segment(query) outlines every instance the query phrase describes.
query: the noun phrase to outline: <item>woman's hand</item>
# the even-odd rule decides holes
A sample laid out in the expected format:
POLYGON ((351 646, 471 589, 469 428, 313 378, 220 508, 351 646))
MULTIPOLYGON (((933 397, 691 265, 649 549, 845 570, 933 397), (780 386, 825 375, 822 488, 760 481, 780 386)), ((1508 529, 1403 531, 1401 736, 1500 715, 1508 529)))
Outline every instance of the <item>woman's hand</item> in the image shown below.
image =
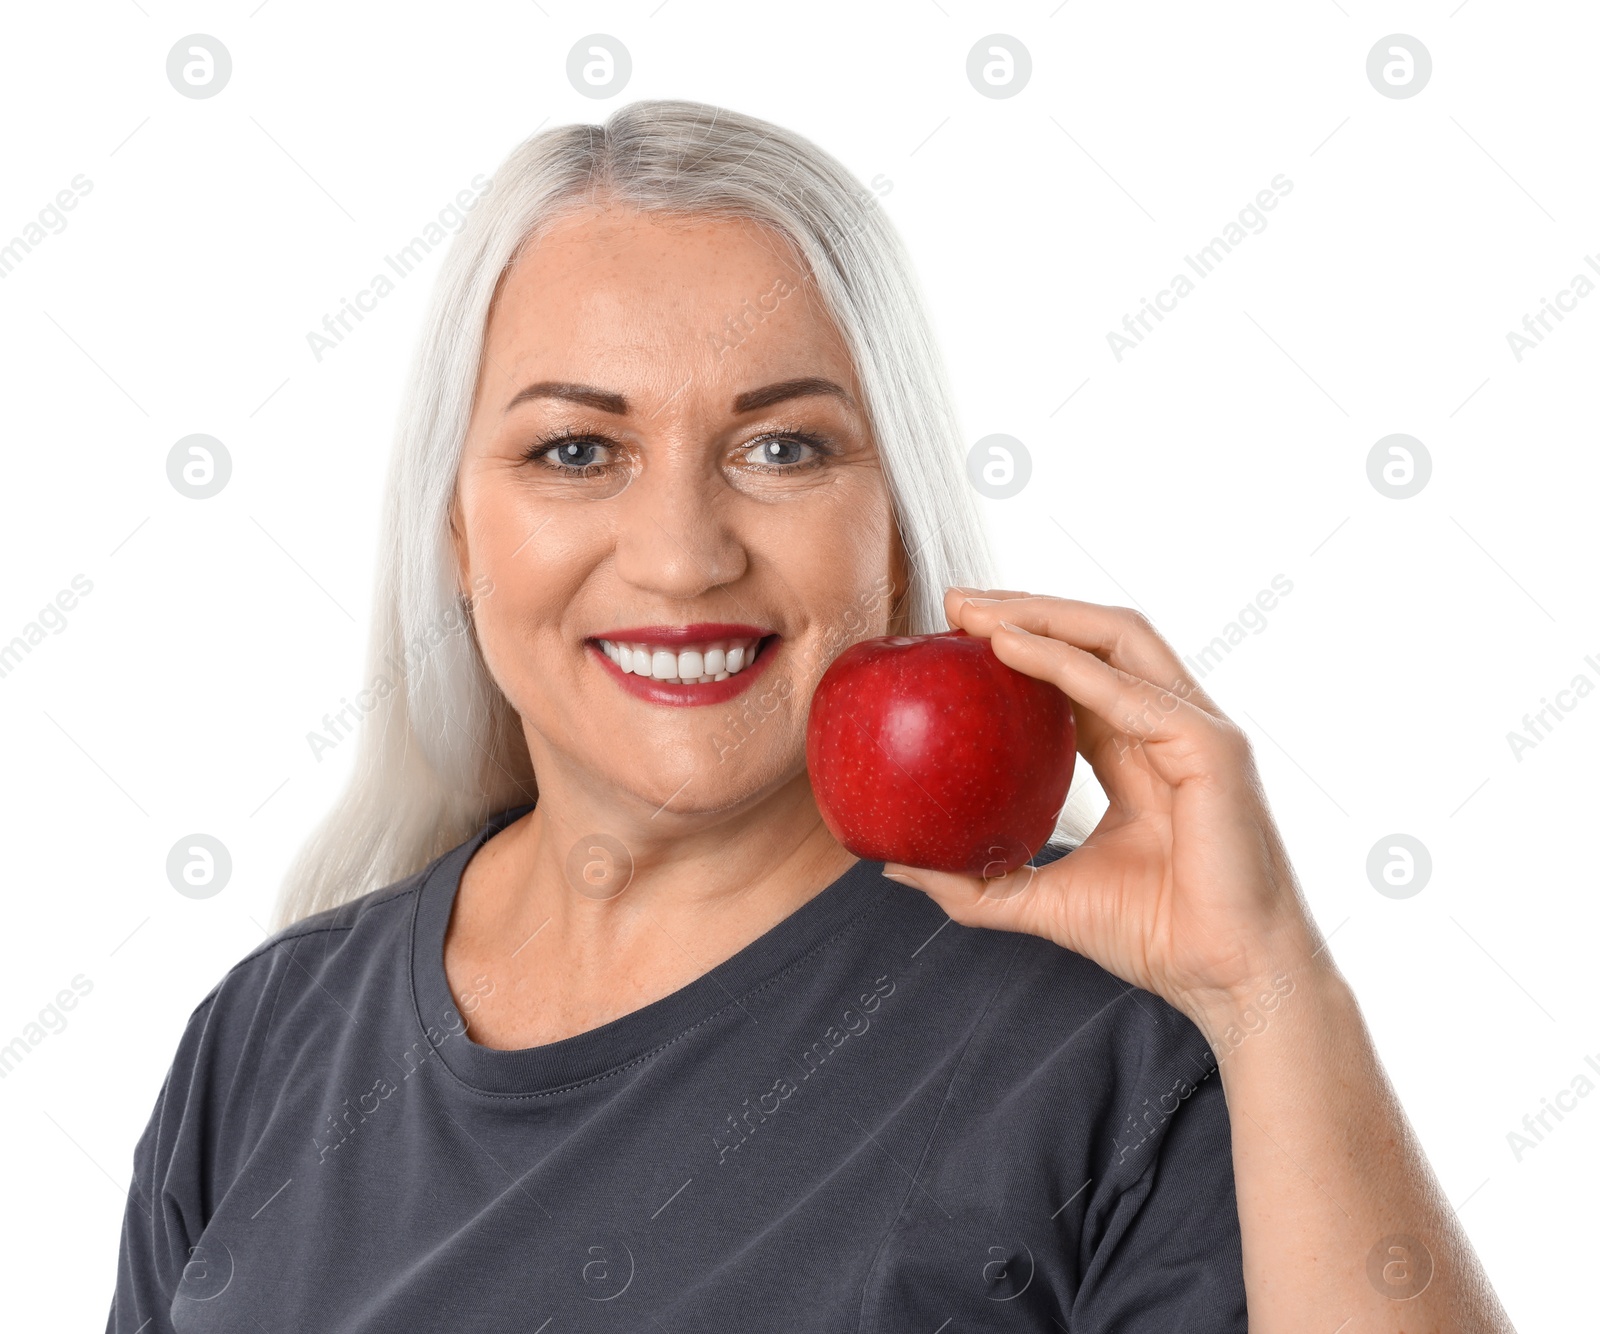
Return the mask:
POLYGON ((1120 978, 1163 997, 1206 1029, 1240 1009, 1278 972, 1300 970, 1322 947, 1262 793, 1248 740, 1193 680, 1178 657, 1142 615, 1129 610, 1004 590, 949 589, 944 604, 950 625, 991 640, 996 655, 1012 668, 1056 685, 1074 701, 1080 749, 1109 797, 1109 809, 1081 848, 1043 868, 1024 867, 994 881, 895 865, 885 868, 928 893, 960 924, 1035 933, 1090 958, 1120 978))
POLYGON ((951 589, 944 600, 950 625, 989 639, 1002 662, 1061 688, 1074 702, 1080 747, 1110 798, 1107 813, 1081 848, 1041 869, 1025 867, 993 881, 889 865, 964 924, 1035 933, 1088 957, 1126 981, 1159 995, 1192 1019, 1215 1051, 1226 1092, 1250 1328, 1260 1334, 1300 1334, 1310 1329, 1445 1329, 1514 1334, 1390 1087, 1352 994, 1323 950, 1266 804, 1247 739, 1204 693, 1144 617, 1125 609, 1006 591, 951 589), (1370 1276, 1403 1241, 1408 1265, 1427 1260, 1425 1290, 1392 1292, 1370 1276), (1276 1007, 1270 1028, 1250 1006, 1289 973, 1294 1004, 1276 1007), (1262 1033, 1246 1044, 1237 1030, 1262 1033))

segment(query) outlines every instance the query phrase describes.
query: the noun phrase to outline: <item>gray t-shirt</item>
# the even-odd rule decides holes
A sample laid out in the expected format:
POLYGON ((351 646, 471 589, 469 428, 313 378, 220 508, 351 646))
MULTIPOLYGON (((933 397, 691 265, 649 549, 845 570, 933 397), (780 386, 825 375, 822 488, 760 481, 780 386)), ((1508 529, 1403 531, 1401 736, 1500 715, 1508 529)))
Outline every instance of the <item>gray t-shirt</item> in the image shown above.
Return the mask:
POLYGON ((1245 1301, 1227 1112, 1214 1060, 1194 1026, 1164 1002, 1039 937, 958 926, 922 893, 881 877, 882 863, 861 862, 749 946, 682 989, 596 1029, 533 1049, 491 1050, 463 1032, 475 994, 452 998, 443 964, 444 935, 463 866, 484 841, 532 807, 497 814, 475 836, 408 879, 285 929, 234 966, 192 1013, 135 1158, 109 1331, 344 1332, 348 1331, 701 1332, 1067 1330, 1070 1334, 1245 1331, 1245 1301))

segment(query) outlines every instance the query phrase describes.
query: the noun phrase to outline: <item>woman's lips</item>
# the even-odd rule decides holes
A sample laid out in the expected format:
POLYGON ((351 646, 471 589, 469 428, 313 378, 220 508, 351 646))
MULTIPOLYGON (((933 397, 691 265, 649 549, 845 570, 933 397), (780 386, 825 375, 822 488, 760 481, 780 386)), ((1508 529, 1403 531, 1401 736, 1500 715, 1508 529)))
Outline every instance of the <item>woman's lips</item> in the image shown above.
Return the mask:
POLYGON ((588 640, 588 647, 607 673, 630 694, 652 703, 673 706, 715 705, 731 700, 746 690, 767 668, 780 649, 782 638, 775 633, 760 639, 756 645, 754 659, 737 671, 719 680, 681 684, 624 671, 607 653, 597 638, 588 640))
POLYGON ((765 627, 743 623, 700 622, 686 625, 661 625, 624 628, 613 628, 604 635, 595 637, 623 643, 641 642, 668 647, 674 647, 721 639, 761 639, 773 633, 765 627))

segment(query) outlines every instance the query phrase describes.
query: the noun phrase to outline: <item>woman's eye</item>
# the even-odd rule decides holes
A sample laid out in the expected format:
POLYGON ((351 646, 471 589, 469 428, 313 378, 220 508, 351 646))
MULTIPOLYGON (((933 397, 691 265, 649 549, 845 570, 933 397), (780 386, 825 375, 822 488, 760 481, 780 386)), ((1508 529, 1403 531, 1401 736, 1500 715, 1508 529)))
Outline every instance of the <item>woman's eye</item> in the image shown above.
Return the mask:
POLYGON ((776 436, 758 440, 747 447, 744 456, 747 462, 771 468, 787 468, 811 463, 818 460, 822 452, 819 446, 808 440, 793 436, 776 436))
POLYGON ((589 439, 572 438, 548 445, 536 445, 528 452, 528 457, 552 468, 578 470, 590 468, 610 462, 609 458, 600 455, 610 447, 605 442, 589 439))
POLYGON ((526 485, 548 498, 557 496, 585 500, 608 499, 626 489, 635 475, 635 465, 626 444, 598 436, 559 433, 535 439, 524 450, 523 457, 528 470, 520 474, 526 485))

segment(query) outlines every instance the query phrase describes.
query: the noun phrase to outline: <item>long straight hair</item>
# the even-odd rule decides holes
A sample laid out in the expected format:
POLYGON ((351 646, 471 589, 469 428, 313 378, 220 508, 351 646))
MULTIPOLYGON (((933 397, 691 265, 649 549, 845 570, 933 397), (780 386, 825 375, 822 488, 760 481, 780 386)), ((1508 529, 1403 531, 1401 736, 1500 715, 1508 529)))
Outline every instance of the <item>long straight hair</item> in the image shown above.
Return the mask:
MULTIPOLYGON (((366 687, 356 695, 362 718, 351 782, 300 850, 281 887, 276 916, 279 928, 403 879, 474 834, 491 814, 535 800, 538 793, 519 719, 485 668, 458 585, 448 516, 480 368, 487 319, 501 276, 553 220, 588 201, 611 200, 640 211, 747 218, 773 228, 795 246, 852 355, 906 555, 909 586, 900 612, 910 635, 944 630, 943 590, 947 585, 992 586, 992 558, 966 473, 964 452, 939 353, 909 257, 874 195, 831 156, 795 133, 752 117, 696 102, 657 100, 626 104, 601 125, 569 125, 535 134, 511 152, 452 244, 436 282, 400 419, 386 483, 366 687)), ((1087 833, 1079 783, 1062 813, 1052 842, 1076 843, 1087 833)))

